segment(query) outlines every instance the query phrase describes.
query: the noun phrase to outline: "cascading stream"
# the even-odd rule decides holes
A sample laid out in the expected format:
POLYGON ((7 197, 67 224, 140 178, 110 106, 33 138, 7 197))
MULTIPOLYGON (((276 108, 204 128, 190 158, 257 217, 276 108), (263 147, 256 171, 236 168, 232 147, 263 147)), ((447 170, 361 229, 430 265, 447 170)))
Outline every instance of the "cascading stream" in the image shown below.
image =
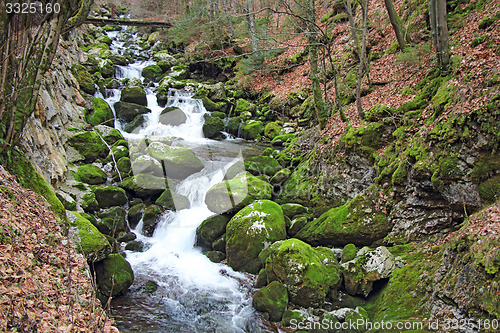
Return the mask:
MULTIPOLYGON (((115 125, 131 144, 147 137, 172 137, 172 145, 188 147, 197 153, 204 163, 205 168, 176 185, 176 191, 188 197, 192 207, 176 212, 166 211, 151 238, 141 234, 142 220, 134 231, 140 241, 145 242, 147 250, 143 252, 127 251, 127 259, 131 264, 135 274, 135 284, 140 285, 149 280, 155 281, 159 287, 154 294, 148 295, 142 290, 132 287, 131 292, 113 302, 112 313, 117 322, 120 331, 127 332, 143 331, 154 332, 257 332, 249 291, 250 287, 247 275, 235 272, 226 265, 213 263, 194 246, 196 228, 208 217, 213 214, 206 206, 204 202, 205 195, 210 187, 223 179, 224 172, 236 159, 239 148, 234 142, 217 142, 203 138, 202 132, 203 114, 207 112, 200 100, 192 99, 192 93, 171 89, 167 105, 178 107, 187 115, 187 122, 178 126, 163 125, 159 121, 159 116, 163 108, 157 104, 153 89, 146 88, 148 107, 151 111, 144 127, 136 133, 130 134, 123 131, 123 124, 117 120, 115 125)), ((152 62, 138 62, 125 66, 118 66, 116 79, 141 78, 141 70, 152 62)), ((114 110, 113 106, 120 98, 120 89, 106 91, 106 100, 114 110)), ((111 49, 123 51, 121 42, 119 46, 111 49)))

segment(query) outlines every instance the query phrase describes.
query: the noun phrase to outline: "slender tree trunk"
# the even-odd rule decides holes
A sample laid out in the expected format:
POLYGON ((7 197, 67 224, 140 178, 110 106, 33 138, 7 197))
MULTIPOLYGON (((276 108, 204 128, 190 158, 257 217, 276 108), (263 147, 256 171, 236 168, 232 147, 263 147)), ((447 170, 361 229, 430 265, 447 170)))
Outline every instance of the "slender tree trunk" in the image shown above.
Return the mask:
POLYGON ((360 48, 359 41, 357 33, 357 29, 355 21, 352 10, 352 5, 350 0, 344 0, 344 5, 346 9, 348 16, 349 23, 351 31, 351 33, 356 49, 357 54, 359 55, 360 53, 360 48))
POLYGON ((246 16, 248 32, 250 36, 251 41, 251 45, 252 51, 256 54, 257 54, 259 49, 258 44, 258 40, 256 30, 255 18, 254 9, 254 1, 252 0, 246 0, 246 10, 247 14, 246 16))
POLYGON ((227 7, 227 1, 229 0, 222 0, 222 4, 224 9, 224 12, 230 28, 231 32, 231 39, 237 38, 236 37, 236 32, 230 15, 227 7))
POLYGON ((406 44, 405 42, 404 35, 401 28, 400 20, 394 8, 394 6, 392 0, 385 0, 385 4, 390 20, 392 26, 396 35, 396 39, 397 39, 400 50, 404 50, 406 44))
POLYGON ((314 0, 307 0, 307 11, 308 33, 309 54, 310 70, 310 78, 312 82, 313 97, 316 117, 322 130, 326 127, 327 117, 319 79, 318 60, 318 44, 317 37, 318 33, 316 23, 315 25, 316 17, 314 0))
POLYGON ((364 114, 361 103, 361 83, 365 65, 366 43, 367 27, 368 5, 368 0, 362 1, 363 21, 363 28, 362 39, 361 52, 359 64, 357 81, 356 92, 356 103, 358 114, 360 119, 364 119, 364 114))
POLYGON ((448 65, 450 60, 449 47, 449 35, 448 30, 447 23, 446 0, 429 0, 429 8, 430 22, 432 35, 436 56, 438 61, 438 65, 441 70, 447 70, 448 65))

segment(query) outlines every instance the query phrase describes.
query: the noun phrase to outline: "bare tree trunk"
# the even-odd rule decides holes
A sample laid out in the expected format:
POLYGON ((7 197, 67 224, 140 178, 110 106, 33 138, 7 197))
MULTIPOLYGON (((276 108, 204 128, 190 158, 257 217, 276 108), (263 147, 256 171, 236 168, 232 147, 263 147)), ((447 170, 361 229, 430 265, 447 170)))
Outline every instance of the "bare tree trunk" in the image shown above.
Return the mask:
POLYGON ((449 48, 449 35, 448 30, 447 23, 446 0, 429 0, 429 9, 430 21, 432 36, 438 64, 441 70, 446 70, 449 64, 450 59, 449 48))
POLYGON ((362 43, 361 48, 361 52, 360 56, 358 73, 356 91, 356 103, 358 114, 360 119, 364 119, 364 114, 361 103, 361 83, 364 70, 365 66, 367 68, 365 65, 366 43, 367 27, 368 5, 368 0, 362 1, 363 21, 362 43))
POLYGON ((326 127, 327 117, 321 88, 319 79, 318 60, 318 44, 317 37, 318 33, 316 24, 315 23, 316 19, 315 6, 314 0, 307 0, 307 11, 308 33, 309 54, 310 70, 309 76, 312 82, 312 87, 316 117, 322 130, 326 127))
POLYGON ((392 0, 385 0, 385 4, 390 20, 391 24, 396 35, 396 39, 397 39, 400 50, 404 50, 406 44, 405 42, 404 35, 401 29, 400 19, 399 18, 394 8, 394 6, 392 0))
POLYGON ((251 46, 252 50, 254 53, 258 53, 258 40, 256 30, 255 18, 254 9, 254 1, 252 0, 246 0, 246 12, 247 12, 246 16, 248 32, 250 36, 251 42, 251 46))
POLYGON ((357 53, 360 54, 360 49, 359 40, 357 34, 357 29, 355 21, 352 10, 352 5, 350 0, 344 0, 344 5, 346 9, 348 16, 349 23, 351 31, 352 38, 353 38, 357 53))
POLYGON ((236 37, 236 32, 230 15, 227 7, 227 0, 222 0, 223 9, 231 31, 231 39, 237 38, 236 37))

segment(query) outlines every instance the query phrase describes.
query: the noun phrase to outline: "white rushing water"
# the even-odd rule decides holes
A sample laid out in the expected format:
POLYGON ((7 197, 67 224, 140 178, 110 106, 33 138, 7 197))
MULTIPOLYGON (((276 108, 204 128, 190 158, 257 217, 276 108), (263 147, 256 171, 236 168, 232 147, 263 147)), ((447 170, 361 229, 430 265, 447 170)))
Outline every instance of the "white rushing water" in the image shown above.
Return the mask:
MULTIPOLYGON (((134 231, 140 241, 145 242, 147 250, 143 252, 127 251, 127 260, 131 263, 138 284, 152 279, 159 285, 158 291, 145 299, 142 291, 129 293, 121 307, 131 312, 129 318, 121 311, 117 321, 121 330, 125 332, 139 331, 158 332, 251 332, 258 331, 255 324, 248 283, 243 283, 250 277, 236 272, 226 265, 213 263, 194 246, 196 229, 205 219, 213 214, 204 203, 205 195, 209 188, 223 179, 224 172, 235 159, 229 155, 212 159, 205 156, 203 160, 205 168, 176 185, 176 192, 187 196, 191 204, 191 208, 176 212, 166 211, 151 238, 141 234, 142 220, 134 231)), ((146 137, 166 137, 173 138, 173 145, 187 146, 196 151, 201 151, 216 143, 203 137, 202 127, 206 111, 201 101, 192 98, 192 93, 175 90, 170 91, 167 106, 175 106, 184 111, 187 117, 186 123, 178 126, 162 125, 159 121, 159 115, 164 108, 157 104, 154 88, 146 88, 148 107, 150 111, 144 128, 133 134, 123 132, 123 124, 117 121, 115 125, 131 143, 146 137)), ((141 78, 142 69, 153 62, 135 62, 127 66, 117 66, 116 78, 121 80, 127 78, 141 78)), ((106 91, 106 100, 114 110, 113 105, 120 100, 120 89, 106 91)), ((116 49, 122 49, 123 42, 116 49)), ((104 97, 98 93, 95 97, 104 97)))

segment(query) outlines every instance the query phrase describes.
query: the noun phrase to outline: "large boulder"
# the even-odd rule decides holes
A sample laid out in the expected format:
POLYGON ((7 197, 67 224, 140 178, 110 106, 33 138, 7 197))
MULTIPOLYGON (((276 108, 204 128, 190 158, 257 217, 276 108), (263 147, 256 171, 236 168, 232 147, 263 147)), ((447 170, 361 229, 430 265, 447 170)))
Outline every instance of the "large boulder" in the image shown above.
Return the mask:
POLYGON ((96 91, 97 90, 95 84, 92 79, 92 77, 85 67, 80 64, 76 64, 72 69, 73 74, 77 81, 80 87, 84 92, 88 94, 93 95, 96 91))
POLYGON ((150 81, 157 82, 160 80, 162 75, 163 71, 161 67, 157 65, 148 65, 143 69, 141 75, 145 78, 150 81))
POLYGON ((155 53, 153 56, 153 60, 159 63, 160 67, 166 67, 161 69, 167 70, 174 66, 178 63, 177 59, 172 56, 173 55, 168 54, 168 51, 162 51, 155 53))
POLYGON ((229 222, 226 228, 226 252, 229 265, 235 270, 244 271, 255 274, 261 269, 262 264, 258 257, 261 251, 272 243, 286 238, 286 232, 285 221, 282 209, 278 204, 268 200, 257 200, 247 206, 238 212, 229 222))
POLYGON ((133 206, 128 210, 127 215, 127 219, 129 224, 132 229, 136 229, 135 228, 141 219, 143 218, 145 209, 146 209, 146 205, 144 203, 140 203, 133 206))
POLYGON ((349 294, 354 296, 359 294, 367 297, 373 288, 373 283, 379 280, 388 278, 394 269, 398 268, 396 259, 386 247, 381 246, 372 251, 368 248, 363 248, 357 253, 355 258, 342 264, 342 269, 344 278, 344 282, 346 290, 349 294))
POLYGON ((309 223, 296 234, 296 237, 306 242, 314 245, 343 246, 350 243, 357 245, 369 245, 376 241, 384 238, 391 231, 391 223, 387 220, 387 215, 376 210, 371 201, 366 195, 359 195, 342 206, 331 209, 323 214, 318 218, 309 223))
POLYGON ((165 125, 176 126, 183 124, 187 121, 187 117, 185 113, 180 109, 176 107, 166 107, 161 113, 159 118, 159 122, 165 125))
POLYGON ((301 214, 307 213, 308 212, 308 208, 296 203, 288 203, 281 205, 281 206, 285 215, 291 219, 295 216, 301 214))
POLYGON ((220 138, 222 135, 221 131, 223 131, 225 126, 224 122, 221 118, 212 116, 210 117, 206 117, 202 128, 204 136, 207 138, 213 139, 216 138, 220 138))
POLYGON ((162 214, 161 208, 155 205, 150 205, 150 206, 146 208, 143 217, 143 226, 142 231, 144 235, 148 236, 152 236, 158 224, 160 218, 162 214))
POLYGON ((226 231, 226 227, 230 219, 230 217, 226 215, 213 215, 202 222, 196 231, 196 244, 205 248, 211 248, 214 241, 221 237, 226 231))
POLYGON ((152 175, 148 174, 140 174, 135 176, 124 179, 120 185, 124 189, 131 192, 136 196, 142 198, 147 198, 152 196, 161 194, 166 188, 166 183, 164 177, 156 177, 152 175))
POLYGON ((92 223, 77 212, 68 212, 67 216, 70 223, 70 234, 74 229, 74 233, 78 236, 77 239, 78 244, 77 249, 85 256, 89 263, 104 260, 111 252, 111 246, 106 238, 92 223))
POLYGON ((321 247, 315 248, 297 239, 292 238, 287 240, 277 242, 270 246, 267 252, 267 258, 265 258, 265 267, 269 283, 270 281, 279 281, 283 283, 287 289, 290 298, 292 302, 304 307, 317 307, 322 305, 328 295, 335 296, 341 281, 341 273, 339 265, 334 254, 330 249, 321 247))
POLYGON ((120 232, 125 232, 129 231, 126 220, 127 211, 122 207, 113 207, 111 208, 105 209, 99 212, 97 215, 100 219, 96 221, 95 225, 101 233, 114 237, 117 237, 120 232))
POLYGON ((95 185, 102 184, 106 182, 107 176, 105 172, 96 166, 91 164, 83 165, 78 167, 77 172, 73 175, 77 181, 83 182, 91 185, 95 185))
POLYGON ((147 152, 155 158, 162 161, 164 165, 167 177, 177 179, 184 179, 193 174, 202 170, 204 166, 203 162, 197 158, 191 150, 186 148, 173 148, 163 144, 160 149, 158 145, 155 145, 155 148, 148 147, 147 152))
POLYGON ((240 131, 241 137, 247 140, 255 140, 259 138, 263 132, 264 128, 262 121, 250 120, 244 122, 241 126, 240 131))
POLYGON ((112 127, 114 126, 114 116, 112 111, 109 105, 104 99, 100 98, 93 98, 91 102, 92 104, 92 108, 85 111, 85 119, 90 125, 95 126, 100 125, 100 124, 112 127))
POLYGON ((91 189, 98 203, 100 208, 109 208, 115 206, 122 206, 126 204, 128 200, 126 193, 123 189, 115 186, 97 186, 91 189))
POLYGON ((246 170, 253 174, 257 176, 264 175, 272 176, 283 168, 281 166, 277 160, 269 156, 255 156, 250 158, 245 161, 245 166, 246 170))
POLYGON ((176 211, 190 208, 190 204, 189 199, 185 196, 174 192, 167 188, 160 196, 156 201, 155 204, 164 208, 168 210, 176 211))
POLYGON ((143 114, 139 114, 129 123, 126 124, 123 128, 124 131, 128 133, 139 133, 140 130, 144 128, 147 121, 147 117, 143 114))
POLYGON ((281 321, 284 312, 288 306, 288 295, 286 287, 281 283, 277 281, 272 281, 269 285, 264 287, 258 291, 254 294, 252 304, 254 308, 258 311, 269 314, 269 320, 274 322, 281 321))
POLYGON ((220 214, 227 212, 234 212, 239 210, 245 206, 256 200, 263 199, 270 199, 272 195, 272 186, 266 182, 246 172, 242 172, 233 178, 214 185, 210 188, 205 197, 205 202, 210 210, 215 213, 220 214))
POLYGON ((119 130, 108 126, 102 125, 97 125, 93 127, 96 132, 103 138, 105 142, 111 145, 115 143, 120 140, 124 140, 123 136, 119 130))
POLYGON ((110 254, 107 258, 102 261, 95 263, 94 268, 95 268, 96 280, 99 290, 105 297, 114 296, 124 293, 132 284, 134 280, 134 274, 130 265, 121 254, 110 254))
POLYGON ((151 112, 151 110, 142 105, 127 102, 119 101, 114 104, 115 111, 118 118, 126 122, 132 122, 137 116, 145 114, 151 112))
POLYGON ((127 86, 122 89, 120 101, 137 104, 144 106, 148 106, 147 105, 146 93, 142 87, 134 86, 127 86))
POLYGON ((103 158, 107 156, 108 152, 108 149, 105 143, 97 133, 90 131, 84 131, 86 132, 78 133, 69 138, 67 142, 71 147, 75 148, 82 157, 89 163, 94 161, 99 158, 103 158))
POLYGON ((146 155, 141 155, 133 160, 131 165, 133 174, 135 175, 142 174, 150 174, 157 177, 163 177, 163 168, 160 162, 159 162, 154 158, 150 156, 146 155))

